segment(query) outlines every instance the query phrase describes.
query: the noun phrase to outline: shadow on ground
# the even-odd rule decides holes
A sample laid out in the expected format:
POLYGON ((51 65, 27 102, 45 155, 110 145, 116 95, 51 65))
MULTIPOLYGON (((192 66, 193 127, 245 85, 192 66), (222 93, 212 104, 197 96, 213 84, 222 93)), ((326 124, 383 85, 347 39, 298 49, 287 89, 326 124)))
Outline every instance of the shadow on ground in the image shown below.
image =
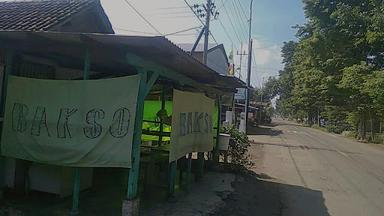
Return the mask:
POLYGON ((268 125, 270 126, 265 126, 249 127, 248 130, 248 135, 264 135, 273 136, 277 136, 283 133, 281 132, 283 131, 273 128, 276 126, 268 125))
POLYGON ((235 191, 225 199, 225 205, 209 215, 214 216, 231 216, 235 215, 240 216, 249 216, 253 215, 264 216, 278 216, 282 215, 307 216, 330 216, 325 205, 323 195, 321 191, 312 190, 307 188, 279 183, 270 181, 270 176, 258 175, 253 172, 249 172, 245 174, 238 175, 236 181, 232 185, 235 191), (289 194, 290 199, 293 197, 295 203, 293 208, 286 202, 284 197, 289 194), (299 209, 295 208, 300 205, 299 209))

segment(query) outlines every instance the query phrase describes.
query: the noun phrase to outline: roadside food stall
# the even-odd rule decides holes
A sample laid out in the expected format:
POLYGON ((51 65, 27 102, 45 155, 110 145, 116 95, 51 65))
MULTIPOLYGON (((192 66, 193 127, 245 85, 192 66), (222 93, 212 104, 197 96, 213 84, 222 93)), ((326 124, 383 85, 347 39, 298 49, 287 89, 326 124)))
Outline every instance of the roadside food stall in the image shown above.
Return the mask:
POLYGON ((4 61, 2 92, 2 126, 1 149, 0 178, 0 187, 6 186, 20 191, 35 190, 57 193, 63 197, 72 191, 72 214, 78 213, 80 190, 91 187, 98 178, 94 177, 99 170, 104 168, 102 175, 106 173, 105 169, 120 169, 128 173, 125 186, 126 193, 122 207, 123 213, 129 215, 136 214, 138 210, 139 185, 151 179, 156 161, 166 161, 167 188, 168 196, 173 196, 177 177, 178 163, 182 158, 186 162, 187 186, 190 182, 192 162, 192 152, 198 152, 198 176, 202 174, 207 152, 213 151, 221 117, 215 117, 220 106, 220 97, 225 94, 231 94, 243 84, 234 78, 223 77, 199 62, 163 37, 145 37, 93 34, 69 33, 0 31, 0 55, 4 61))

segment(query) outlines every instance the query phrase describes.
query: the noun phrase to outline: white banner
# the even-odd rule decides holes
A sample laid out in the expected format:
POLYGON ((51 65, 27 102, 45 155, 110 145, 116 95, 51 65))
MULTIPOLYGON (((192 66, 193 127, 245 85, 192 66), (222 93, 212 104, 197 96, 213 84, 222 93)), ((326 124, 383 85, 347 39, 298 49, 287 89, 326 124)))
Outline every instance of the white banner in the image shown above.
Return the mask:
POLYGON ((192 152, 207 152, 213 150, 213 125, 212 118, 214 110, 214 101, 201 93, 184 92, 182 91, 174 90, 173 95, 173 106, 172 123, 171 142, 170 161, 174 161, 192 152))
POLYGON ((131 153, 136 107, 139 85, 139 76, 134 76, 97 80, 48 80, 25 78, 10 75, 9 79, 1 146, 2 155, 42 163, 66 166, 89 167, 131 167, 131 153))

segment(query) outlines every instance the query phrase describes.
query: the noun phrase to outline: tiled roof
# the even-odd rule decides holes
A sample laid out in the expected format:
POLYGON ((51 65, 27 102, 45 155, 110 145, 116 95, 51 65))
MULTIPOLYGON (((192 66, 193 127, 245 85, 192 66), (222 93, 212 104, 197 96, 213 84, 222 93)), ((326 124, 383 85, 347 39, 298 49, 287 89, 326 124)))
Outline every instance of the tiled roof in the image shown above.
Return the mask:
POLYGON ((22 1, 12 1, 0 2, 0 30, 19 30, 42 31, 46 31, 69 18, 71 16, 95 4, 99 4, 99 0, 26 0, 22 1))

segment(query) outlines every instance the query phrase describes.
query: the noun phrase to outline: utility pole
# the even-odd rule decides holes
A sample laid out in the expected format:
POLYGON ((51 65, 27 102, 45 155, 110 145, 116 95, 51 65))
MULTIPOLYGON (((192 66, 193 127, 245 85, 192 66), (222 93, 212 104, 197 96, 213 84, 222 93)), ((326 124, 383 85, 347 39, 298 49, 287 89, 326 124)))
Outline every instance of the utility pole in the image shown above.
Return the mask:
POLYGON ((211 15, 215 20, 218 16, 219 14, 220 13, 216 11, 216 7, 214 3, 212 3, 212 0, 207 0, 207 1, 206 5, 203 5, 195 4, 191 6, 187 4, 193 12, 203 25, 204 26, 197 39, 191 51, 191 55, 194 52, 202 37, 204 34, 204 43, 203 62, 205 64, 207 64, 208 47, 209 43, 210 27, 211 15), (205 23, 203 22, 201 18, 205 18, 205 23))
POLYGON ((240 68, 239 75, 239 79, 241 79, 242 65, 242 57, 247 55, 244 50, 244 53, 243 50, 243 44, 241 41, 241 46, 240 50, 241 48, 240 52, 237 52, 237 55, 241 56, 240 57, 239 70, 240 68))
POLYGON ((246 134, 248 130, 248 112, 249 108, 250 92, 250 86, 251 88, 250 82, 251 76, 252 58, 252 37, 251 39, 252 33, 252 12, 253 0, 251 0, 250 6, 250 10, 249 29, 249 34, 248 53, 248 65, 247 82, 246 97, 245 116, 245 122, 246 134))
POLYGON ((209 40, 210 22, 210 21, 212 10, 212 4, 211 0, 207 0, 207 3, 204 7, 206 11, 206 20, 205 27, 204 44, 204 48, 203 61, 206 66, 207 64, 208 46, 209 40))

